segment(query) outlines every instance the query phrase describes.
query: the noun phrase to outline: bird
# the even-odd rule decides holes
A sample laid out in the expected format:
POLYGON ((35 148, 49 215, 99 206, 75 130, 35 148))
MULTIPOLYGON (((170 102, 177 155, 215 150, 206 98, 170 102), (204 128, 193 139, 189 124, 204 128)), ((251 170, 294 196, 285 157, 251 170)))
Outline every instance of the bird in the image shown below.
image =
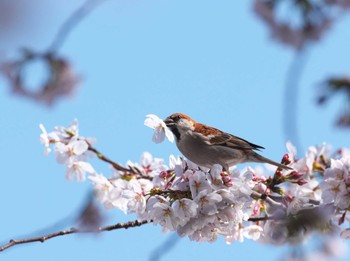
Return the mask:
POLYGON ((255 152, 265 148, 264 147, 254 144, 244 139, 222 131, 216 128, 199 123, 183 113, 173 113, 164 120, 165 125, 171 130, 175 137, 176 144, 180 152, 188 159, 194 163, 202 167, 210 168, 215 164, 221 165, 225 171, 229 171, 229 167, 242 163, 248 162, 267 163, 286 170, 292 170, 292 168, 264 157, 255 152))

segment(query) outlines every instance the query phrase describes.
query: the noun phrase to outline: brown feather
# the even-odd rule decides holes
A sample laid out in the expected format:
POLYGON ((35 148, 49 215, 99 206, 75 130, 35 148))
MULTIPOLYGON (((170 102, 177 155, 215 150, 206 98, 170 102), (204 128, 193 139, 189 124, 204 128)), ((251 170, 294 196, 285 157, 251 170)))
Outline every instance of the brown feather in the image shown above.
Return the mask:
POLYGON ((195 127, 194 131, 203 134, 205 136, 214 136, 221 135, 223 132, 215 128, 204 125, 199 123, 195 123, 194 126, 195 127))
POLYGON ((249 150, 256 150, 265 149, 262 146, 254 144, 236 136, 226 133, 222 133, 224 134, 219 137, 214 137, 209 141, 215 145, 220 145, 227 146, 231 148, 244 150, 248 149, 249 150))
POLYGON ((264 147, 248 142, 248 141, 233 135, 221 131, 215 128, 204 125, 199 123, 195 123, 194 125, 195 127, 195 131, 202 133, 203 135, 208 137, 211 144, 214 145, 218 145, 227 146, 234 149, 245 150, 255 150, 264 149, 264 147))

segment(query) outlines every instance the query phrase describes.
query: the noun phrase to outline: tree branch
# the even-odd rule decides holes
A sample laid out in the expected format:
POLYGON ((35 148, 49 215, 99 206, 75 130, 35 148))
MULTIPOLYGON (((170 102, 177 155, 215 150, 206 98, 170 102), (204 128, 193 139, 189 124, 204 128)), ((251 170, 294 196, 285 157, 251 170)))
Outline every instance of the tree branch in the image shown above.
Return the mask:
POLYGON ((126 168, 113 161, 105 156, 100 152, 98 150, 91 146, 89 146, 88 150, 94 152, 99 159, 108 163, 112 165, 116 170, 128 172, 133 173, 135 173, 135 171, 129 168, 126 168))
POLYGON ((251 217, 247 220, 249 221, 254 222, 264 221, 271 220, 272 218, 267 216, 263 216, 261 217, 251 217))
POLYGON ((133 167, 128 165, 128 168, 126 168, 112 160, 103 155, 102 153, 95 148, 93 147, 89 144, 89 146, 88 150, 95 153, 97 157, 101 160, 110 164, 117 170, 125 172, 128 174, 133 174, 137 175, 142 178, 152 180, 152 177, 145 175, 141 172, 141 170, 136 167, 133 167))
POLYGON ((291 140, 296 147, 298 151, 303 151, 298 129, 298 122, 297 122, 299 114, 299 87, 301 79, 302 74, 306 63, 307 47, 306 47, 295 55, 294 59, 289 66, 288 71, 286 76, 286 80, 284 94, 284 100, 283 123, 284 133, 286 140, 291 140))
POLYGON ((63 24, 56 35, 53 41, 48 49, 48 53, 53 53, 55 52, 61 47, 68 35, 74 27, 76 27, 79 22, 90 12, 99 4, 106 0, 86 0, 86 2, 74 12, 71 15, 63 24))
POLYGON ((49 234, 43 236, 17 240, 15 239, 10 240, 7 244, 0 246, 0 252, 1 252, 16 245, 29 243, 36 242, 40 242, 42 243, 49 239, 56 237, 61 236, 72 234, 83 233, 98 233, 106 231, 110 231, 123 228, 126 229, 133 227, 138 227, 151 222, 153 221, 141 220, 143 221, 134 220, 136 221, 132 221, 125 223, 118 223, 113 225, 97 228, 99 229, 87 231, 85 230, 80 230, 77 228, 73 228, 75 227, 65 230, 63 230, 49 234))
POLYGON ((255 191, 253 191, 250 196, 254 199, 262 199, 270 204, 274 206, 281 207, 283 206, 283 204, 276 201, 274 199, 267 195, 264 198, 263 194, 261 194, 255 191))

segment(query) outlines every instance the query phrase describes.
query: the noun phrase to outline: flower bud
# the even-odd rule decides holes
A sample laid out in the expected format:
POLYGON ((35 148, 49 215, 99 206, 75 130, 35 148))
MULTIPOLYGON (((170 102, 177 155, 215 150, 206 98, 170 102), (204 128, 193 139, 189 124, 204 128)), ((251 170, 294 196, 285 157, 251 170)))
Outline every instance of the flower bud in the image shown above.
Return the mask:
POLYGON ((284 155, 281 161, 281 164, 287 165, 291 163, 291 161, 289 157, 289 154, 287 153, 285 154, 284 155))
POLYGON ((287 175, 286 176, 287 180, 297 180, 303 177, 305 175, 296 171, 293 171, 287 175))

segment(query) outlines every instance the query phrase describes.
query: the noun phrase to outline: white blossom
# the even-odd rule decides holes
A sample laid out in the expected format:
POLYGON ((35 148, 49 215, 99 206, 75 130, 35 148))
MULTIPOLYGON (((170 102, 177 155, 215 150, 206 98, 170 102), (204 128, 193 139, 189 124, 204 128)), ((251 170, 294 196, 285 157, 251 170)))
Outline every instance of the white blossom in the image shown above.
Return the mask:
POLYGON ((208 178, 210 181, 212 186, 216 188, 220 188, 222 187, 224 183, 221 174, 223 169, 221 165, 215 164, 210 170, 208 177, 208 178))
POLYGON ((176 230, 179 224, 179 220, 176 216, 174 212, 174 210, 169 204, 160 202, 158 202, 154 204, 152 214, 153 223, 156 224, 160 224, 165 232, 169 230, 172 231, 176 230))
POLYGON ((66 179, 70 181, 76 179, 78 182, 85 181, 86 177, 86 173, 90 173, 91 174, 95 172, 95 171, 91 164, 87 162, 83 161, 76 161, 72 163, 68 165, 67 164, 66 173, 66 179))
POLYGON ((51 151, 50 145, 52 142, 56 142, 59 141, 59 137, 58 136, 55 132, 47 133, 47 132, 43 124, 40 124, 39 127, 40 128, 42 132, 40 135, 40 141, 44 146, 45 147, 44 151, 45 155, 48 155, 51 151))
POLYGON ((97 197, 101 202, 103 204, 104 204, 108 201, 109 197, 109 194, 113 188, 113 186, 111 182, 103 175, 102 174, 92 173, 88 178, 92 183, 93 184, 95 193, 97 197))
POLYGON ((195 197, 194 201, 198 204, 200 212, 204 214, 211 215, 215 214, 218 210, 217 203, 221 201, 223 199, 222 198, 218 193, 214 192, 208 193, 208 191, 207 190, 203 190, 195 197))
POLYGON ((184 225, 192 218, 196 216, 197 214, 198 205, 192 200, 186 198, 182 198, 184 199, 176 200, 172 205, 176 216, 179 220, 179 224, 183 226, 184 225))
POLYGON ((128 184, 127 189, 123 190, 122 197, 128 200, 127 206, 129 214, 130 213, 136 213, 141 216, 144 212, 146 207, 146 199, 143 195, 143 190, 141 185, 138 181, 134 179, 128 182, 128 184))
POLYGON ((192 196, 193 197, 195 198, 200 192, 204 191, 204 190, 208 192, 208 193, 212 191, 212 189, 208 180, 205 173, 201 171, 197 171, 188 179, 190 180, 189 183, 192 196))
POLYGON ((83 140, 79 140, 76 138, 72 138, 69 142, 68 144, 63 144, 65 143, 59 142, 55 143, 55 149, 56 153, 57 161, 62 164, 71 164, 75 161, 80 159, 79 155, 80 156, 82 156, 88 149, 88 144, 83 140))
POLYGON ((163 159, 158 158, 154 158, 149 152, 144 152, 141 156, 140 162, 141 164, 141 169, 144 175, 147 175, 153 177, 157 174, 162 171, 166 171, 168 168, 165 164, 163 159))
POLYGON ((112 181, 113 188, 111 190, 108 194, 108 198, 107 199, 104 203, 105 207, 109 209, 114 208, 120 209, 122 211, 126 214, 128 213, 128 206, 129 198, 124 196, 125 195, 124 190, 128 190, 128 181, 120 179, 118 179, 112 181))
POLYGON ((174 140, 174 138, 173 134, 165 124, 163 120, 162 120, 157 116, 153 114, 148 114, 143 124, 155 130, 153 137, 153 141, 156 143, 160 143, 164 140, 165 136, 171 142, 175 141, 174 140))
POLYGON ((58 126, 57 125, 54 129, 54 131, 58 136, 61 140, 68 140, 74 136, 77 137, 79 136, 79 132, 78 121, 76 118, 68 127, 58 126))
POLYGON ((255 225, 251 225, 244 228, 243 229, 242 233, 245 238, 254 240, 254 241, 258 240, 261 236, 263 232, 263 228, 261 226, 255 225))

